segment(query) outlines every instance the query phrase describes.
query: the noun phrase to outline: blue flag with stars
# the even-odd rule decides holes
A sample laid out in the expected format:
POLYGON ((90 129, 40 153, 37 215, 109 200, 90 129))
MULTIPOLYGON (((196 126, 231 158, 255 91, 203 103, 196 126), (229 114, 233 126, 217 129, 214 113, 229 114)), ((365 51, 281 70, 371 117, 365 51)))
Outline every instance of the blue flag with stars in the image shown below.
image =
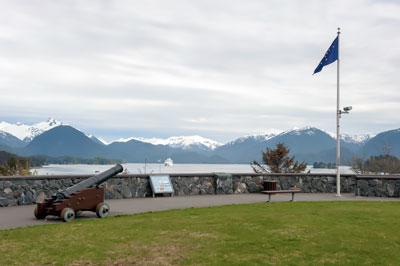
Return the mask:
POLYGON ((338 59, 338 37, 336 37, 336 38, 331 45, 318 65, 314 71, 313 75, 314 74, 320 72, 324 66, 328 65, 334 62, 338 59))

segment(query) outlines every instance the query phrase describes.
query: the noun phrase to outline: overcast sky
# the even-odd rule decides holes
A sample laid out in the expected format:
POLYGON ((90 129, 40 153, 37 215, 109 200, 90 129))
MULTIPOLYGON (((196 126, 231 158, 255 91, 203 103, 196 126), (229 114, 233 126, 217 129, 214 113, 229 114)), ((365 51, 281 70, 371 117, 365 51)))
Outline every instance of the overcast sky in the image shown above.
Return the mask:
POLYGON ((341 26, 340 53, 341 107, 352 105, 353 111, 341 119, 342 132, 350 134, 375 133, 400 127, 400 1, 353 0, 349 1, 266 1, 215 0, 103 1, 40 1, 0 0, 0 121, 32 124, 52 117, 109 141, 123 137, 165 137, 196 134, 225 143, 243 135, 289 129, 294 127, 313 126, 335 133, 336 119, 336 63, 331 64, 313 77, 313 71, 336 36, 337 26, 341 26))

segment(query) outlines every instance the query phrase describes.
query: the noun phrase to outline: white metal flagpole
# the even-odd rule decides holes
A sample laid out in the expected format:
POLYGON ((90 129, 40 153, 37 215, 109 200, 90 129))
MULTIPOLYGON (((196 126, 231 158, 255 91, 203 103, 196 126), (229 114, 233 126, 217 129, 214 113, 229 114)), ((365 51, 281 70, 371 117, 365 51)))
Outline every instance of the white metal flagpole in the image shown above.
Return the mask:
POLYGON ((338 28, 338 33, 337 31, 338 37, 337 36, 338 40, 337 46, 338 44, 337 51, 338 51, 337 58, 337 152, 337 158, 336 162, 337 170, 337 175, 336 179, 337 187, 337 192, 336 196, 341 196, 340 191, 340 120, 341 116, 340 103, 340 97, 339 76, 339 48, 340 48, 339 44, 340 28, 338 28))

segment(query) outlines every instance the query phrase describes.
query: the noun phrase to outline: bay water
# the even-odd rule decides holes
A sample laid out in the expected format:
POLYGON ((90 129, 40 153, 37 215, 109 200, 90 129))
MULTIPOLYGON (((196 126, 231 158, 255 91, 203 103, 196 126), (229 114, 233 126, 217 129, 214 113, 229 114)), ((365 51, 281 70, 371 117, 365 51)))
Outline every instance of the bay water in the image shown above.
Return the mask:
MULTIPOLYGON (((171 166, 165 166, 164 164, 150 163, 145 164, 143 163, 127 163, 122 165, 124 168, 125 173, 134 174, 167 174, 186 173, 190 174, 195 173, 216 173, 220 172, 231 173, 252 173, 254 172, 249 164, 175 164, 171 166)), ((33 169, 30 171, 36 175, 70 175, 95 174, 104 171, 112 167, 114 165, 89 165, 83 164, 69 165, 52 164, 33 169)), ((310 171, 312 173, 324 173, 335 174, 337 169, 331 169, 313 168, 312 166, 308 166, 306 172, 310 171)), ((341 166, 341 173, 346 174, 353 173, 350 167, 346 166, 341 166)))

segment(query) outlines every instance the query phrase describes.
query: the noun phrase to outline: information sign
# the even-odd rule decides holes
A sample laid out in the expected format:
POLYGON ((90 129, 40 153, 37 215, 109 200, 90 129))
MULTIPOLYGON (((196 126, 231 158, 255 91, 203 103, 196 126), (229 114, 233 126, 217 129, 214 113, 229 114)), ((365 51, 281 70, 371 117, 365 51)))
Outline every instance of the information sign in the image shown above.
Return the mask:
POLYGON ((153 192, 153 196, 154 198, 154 194, 165 193, 171 193, 171 196, 174 192, 174 190, 169 176, 167 175, 153 175, 155 176, 150 176, 150 182, 153 192))

